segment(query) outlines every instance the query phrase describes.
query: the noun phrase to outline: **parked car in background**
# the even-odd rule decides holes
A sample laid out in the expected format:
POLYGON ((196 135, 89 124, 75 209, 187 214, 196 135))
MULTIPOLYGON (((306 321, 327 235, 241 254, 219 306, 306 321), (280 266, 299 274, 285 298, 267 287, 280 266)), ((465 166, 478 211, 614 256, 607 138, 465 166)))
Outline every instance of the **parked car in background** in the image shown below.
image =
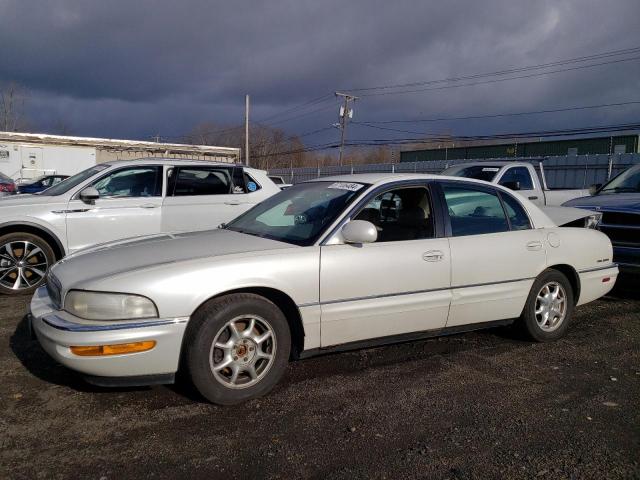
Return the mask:
POLYGON ((14 181, 9 177, 1 173, 0 174, 0 197, 2 197, 16 194, 16 185, 14 181))
POLYGON ((575 199, 564 204, 568 206, 598 211, 603 215, 598 228, 612 240, 614 261, 619 264, 620 270, 623 274, 640 275, 640 165, 636 165, 623 172, 604 185, 596 186, 592 196, 575 199))
POLYGON ((234 218, 256 204, 281 190, 262 171, 231 164, 175 159, 146 158, 138 160, 110 162, 96 165, 51 187, 37 195, 21 195, 0 200, 0 293, 14 294, 32 291, 44 281, 47 270, 54 263, 69 253, 97 244, 126 238, 163 232, 180 232, 212 229, 234 218))
POLYGON ((298 184, 269 198, 218 230, 118 242, 75 253, 52 267, 46 286, 38 289, 31 302, 31 324, 41 345, 58 362, 81 373, 98 385, 127 385, 172 382, 179 365, 204 397, 215 403, 234 404, 268 393, 284 374, 288 359, 514 323, 535 341, 555 341, 567 332, 575 306, 593 301, 610 291, 617 277, 610 240, 598 230, 557 227, 537 206, 503 187, 473 180, 429 175, 364 174, 324 179, 298 184))
POLYGON ((520 194, 538 206, 559 206, 571 199, 584 196, 589 194, 589 189, 548 189, 543 167, 538 175, 533 165, 527 162, 495 161, 497 162, 480 162, 461 164, 450 167, 441 173, 447 175, 482 180, 504 186, 520 194))
POLYGON ((20 184, 17 187, 18 193, 25 194, 29 194, 38 193, 48 188, 61 182, 70 177, 67 175, 46 175, 29 182, 20 184))
POLYGON ((441 173, 445 175, 477 179, 504 186, 523 196, 538 206, 559 226, 594 228, 600 220, 601 215, 596 212, 588 212, 578 209, 560 206, 569 199, 589 194, 589 190, 581 189, 547 189, 543 166, 540 166, 540 176, 531 163, 523 162, 495 161, 497 162, 480 162, 454 165, 441 173))
POLYGON ((287 183, 285 182, 283 177, 278 175, 269 175, 269 177, 279 188, 283 190, 291 186, 293 184, 287 183))

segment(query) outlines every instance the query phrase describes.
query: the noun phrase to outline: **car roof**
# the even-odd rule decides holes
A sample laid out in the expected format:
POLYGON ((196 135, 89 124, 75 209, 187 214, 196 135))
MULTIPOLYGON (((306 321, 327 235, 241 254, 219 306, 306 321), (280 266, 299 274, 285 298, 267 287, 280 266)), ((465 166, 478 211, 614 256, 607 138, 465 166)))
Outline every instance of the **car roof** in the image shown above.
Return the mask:
POLYGON ((401 180, 446 180, 461 181, 478 184, 496 186, 489 182, 473 179, 454 176, 448 176, 433 174, 394 173, 377 173, 355 174, 323 177, 307 181, 307 182, 322 181, 349 182, 364 183, 374 185, 379 185, 401 180))
POLYGON ((142 163, 148 163, 161 164, 194 166, 198 165, 215 166, 238 166, 246 168, 244 169, 256 170, 249 167, 246 167, 240 164, 231 163, 207 160, 189 159, 167 158, 163 157, 145 157, 141 158, 122 160, 106 161, 103 163, 110 165, 134 165, 142 163))
POLYGON ((485 161, 471 162, 454 164, 449 166, 448 168, 460 167, 479 166, 501 166, 499 167, 508 166, 522 166, 531 165, 527 162, 520 162, 504 160, 500 160, 494 161, 487 160, 485 161))

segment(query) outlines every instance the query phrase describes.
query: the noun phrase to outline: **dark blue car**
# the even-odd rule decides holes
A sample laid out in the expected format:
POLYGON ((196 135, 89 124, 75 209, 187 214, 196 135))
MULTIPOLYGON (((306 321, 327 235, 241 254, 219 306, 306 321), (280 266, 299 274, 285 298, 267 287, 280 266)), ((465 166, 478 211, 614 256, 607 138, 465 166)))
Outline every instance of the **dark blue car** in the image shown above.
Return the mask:
POLYGON ((619 264, 620 272, 624 274, 640 275, 640 165, 636 165, 623 172, 598 189, 593 196, 583 197, 566 202, 563 206, 568 206, 599 211, 603 214, 599 229, 609 237, 613 245, 614 256, 613 260, 619 264))
POLYGON ((49 175, 40 177, 29 183, 18 185, 18 193, 25 194, 31 194, 40 192, 62 181, 69 177, 66 175, 49 175))

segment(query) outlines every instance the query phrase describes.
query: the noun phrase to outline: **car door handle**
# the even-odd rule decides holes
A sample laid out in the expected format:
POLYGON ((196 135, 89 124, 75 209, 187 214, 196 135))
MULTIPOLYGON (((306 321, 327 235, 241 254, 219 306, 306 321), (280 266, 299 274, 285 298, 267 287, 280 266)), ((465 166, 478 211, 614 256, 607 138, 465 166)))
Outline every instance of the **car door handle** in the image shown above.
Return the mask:
POLYGON ((436 250, 431 250, 433 251, 428 251, 424 253, 422 257, 424 261, 433 262, 441 261, 444 257, 444 253, 442 251, 436 250))
POLYGON ((532 241, 526 244, 527 251, 528 250, 533 251, 537 251, 542 249, 543 245, 541 241, 532 241))
POLYGON ((529 196, 528 199, 531 200, 537 200, 538 198, 538 196, 529 196))
POLYGON ((142 204, 141 203, 140 208, 150 209, 159 207, 158 206, 158 205, 151 203, 147 203, 146 204, 142 204))
POLYGON ((223 202, 227 205, 240 205, 240 202, 234 202, 231 201, 227 202, 223 202))

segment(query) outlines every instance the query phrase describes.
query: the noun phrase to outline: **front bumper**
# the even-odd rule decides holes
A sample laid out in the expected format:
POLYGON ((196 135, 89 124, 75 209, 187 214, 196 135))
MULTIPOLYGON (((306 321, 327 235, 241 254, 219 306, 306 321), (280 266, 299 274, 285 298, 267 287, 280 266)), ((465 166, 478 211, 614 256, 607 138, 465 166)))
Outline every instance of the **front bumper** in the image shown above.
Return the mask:
POLYGON ((49 297, 45 287, 40 287, 33 296, 30 307, 30 327, 44 350, 54 359, 66 367, 84 374, 92 383, 103 384, 129 384, 170 383, 178 367, 182 341, 188 318, 155 319, 147 320, 101 322, 89 321, 74 316, 64 311, 56 310, 49 297), (143 352, 103 356, 77 356, 71 352, 70 346, 109 345, 137 342, 153 340, 157 343, 153 349, 143 352), (106 376, 111 380, 99 381, 106 376), (166 379, 160 383, 158 379, 166 379))

